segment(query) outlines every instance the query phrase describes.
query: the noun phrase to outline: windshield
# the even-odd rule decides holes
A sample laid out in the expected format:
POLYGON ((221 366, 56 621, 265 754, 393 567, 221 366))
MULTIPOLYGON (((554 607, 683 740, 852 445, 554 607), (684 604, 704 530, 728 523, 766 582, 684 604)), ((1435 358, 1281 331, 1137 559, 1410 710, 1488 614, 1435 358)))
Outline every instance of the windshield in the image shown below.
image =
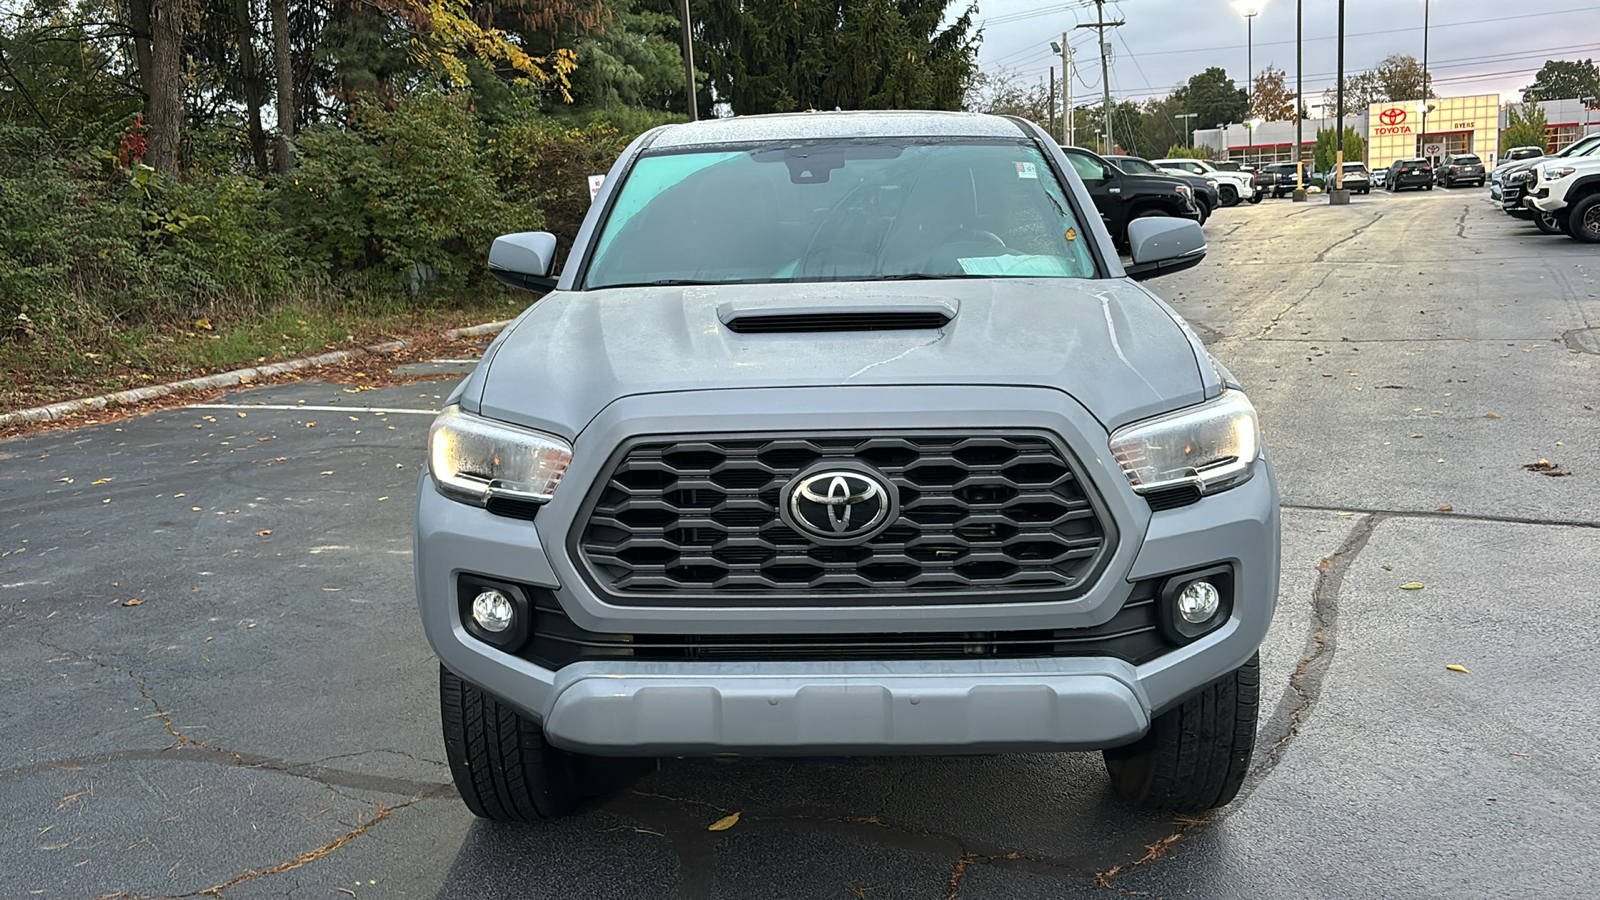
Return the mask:
POLYGON ((1159 175, 1164 174, 1159 168, 1144 159, 1132 157, 1113 157, 1112 162, 1125 173, 1136 174, 1150 174, 1159 175))
POLYGON ((641 156, 630 169, 601 229, 585 280, 585 288, 664 284, 707 284, 963 277, 1096 277, 1087 237, 1052 169, 1033 146, 1022 141, 921 142, 910 139, 876 139, 705 149, 641 156))

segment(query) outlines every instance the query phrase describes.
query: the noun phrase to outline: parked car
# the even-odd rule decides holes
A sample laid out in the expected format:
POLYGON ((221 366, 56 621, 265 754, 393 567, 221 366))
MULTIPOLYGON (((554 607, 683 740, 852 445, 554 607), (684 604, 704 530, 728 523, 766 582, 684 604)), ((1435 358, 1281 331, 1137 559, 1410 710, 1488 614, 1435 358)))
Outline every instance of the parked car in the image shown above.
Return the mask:
POLYGON ((1470 154, 1455 154, 1445 157, 1435 171, 1436 183, 1448 189, 1462 183, 1480 187, 1484 185, 1487 177, 1483 163, 1477 155, 1470 154))
POLYGON ((1421 158, 1395 160, 1388 168, 1385 187, 1393 193, 1408 187, 1416 187, 1431 190, 1433 186, 1433 167, 1428 160, 1421 158))
POLYGON ((1488 177, 1491 199, 1499 202, 1504 199, 1503 182, 1507 172, 1519 167, 1525 162, 1537 159, 1545 155, 1543 148, 1532 146, 1525 146, 1510 149, 1499 159, 1491 170, 1488 177))
POLYGON ((1200 213, 1198 221, 1203 226, 1213 211, 1220 206, 1220 195, 1218 182, 1214 179, 1190 174, 1181 170, 1162 170, 1144 158, 1114 154, 1105 158, 1125 174, 1166 176, 1177 178, 1191 187, 1196 207, 1200 213))
POLYGON ((1526 182, 1527 202, 1536 212, 1550 215, 1560 230, 1583 242, 1600 244, 1600 150, 1593 148, 1587 151, 1557 159, 1547 158, 1540 160, 1528 170, 1532 177, 1526 182))
MULTIPOLYGON (((1369 194, 1373 183, 1371 175, 1367 169, 1365 164, 1361 162, 1348 161, 1343 164, 1343 181, 1344 189, 1354 193, 1369 194)), ((1331 171, 1322 177, 1327 187, 1332 188, 1333 176, 1331 171)))
POLYGON ((1563 159, 1581 157, 1600 152, 1600 134, 1593 134, 1581 139, 1559 152, 1549 157, 1530 157, 1501 171, 1502 187, 1501 208, 1512 217, 1533 221, 1540 230, 1548 235, 1564 233, 1555 213, 1539 210, 1528 201, 1527 192, 1528 186, 1533 177, 1532 167, 1546 159, 1563 159))
POLYGON ((1122 264, 1070 161, 1041 127, 1013 118, 905 111, 728 118, 661 126, 633 141, 609 172, 559 275, 552 274, 558 239, 547 232, 502 235, 488 253, 497 280, 550 291, 499 335, 432 424, 415 506, 415 589, 424 632, 440 662, 440 718, 447 763, 463 801, 476 816, 519 823, 558 817, 618 789, 657 757, 728 754, 817 756, 1102 750, 1112 787, 1129 803, 1194 812, 1229 802, 1248 773, 1257 725, 1258 649, 1269 627, 1279 587, 1279 497, 1251 403, 1171 308, 1133 280, 1197 265, 1206 250, 1200 227, 1182 219, 1137 219, 1128 226, 1132 263, 1122 264))
POLYGON ((1386 187, 1387 177, 1389 171, 1388 166, 1371 170, 1369 174, 1370 184, 1376 186, 1386 187))
POLYGON ((1215 178, 1218 182, 1221 204, 1225 207, 1234 206, 1242 199, 1258 204, 1264 195, 1263 188, 1256 184, 1253 173, 1240 171, 1237 163, 1225 162, 1218 164, 1210 161, 1185 158, 1165 158, 1150 161, 1159 168, 1180 170, 1189 174, 1215 178), (1233 166, 1231 170, 1222 166, 1233 166))
POLYGON ((1165 216, 1200 220, 1201 214, 1194 201, 1194 193, 1191 187, 1174 176, 1124 173, 1104 158, 1083 148, 1065 147, 1063 151, 1089 193, 1117 248, 1127 248, 1128 223, 1142 217, 1165 216))
POLYGON ((1263 170, 1271 179, 1264 188, 1274 200, 1292 194, 1296 189, 1300 179, 1306 179, 1305 183, 1309 184, 1310 167, 1306 167, 1304 175, 1297 173, 1296 165, 1292 163, 1279 163, 1266 166, 1263 170))

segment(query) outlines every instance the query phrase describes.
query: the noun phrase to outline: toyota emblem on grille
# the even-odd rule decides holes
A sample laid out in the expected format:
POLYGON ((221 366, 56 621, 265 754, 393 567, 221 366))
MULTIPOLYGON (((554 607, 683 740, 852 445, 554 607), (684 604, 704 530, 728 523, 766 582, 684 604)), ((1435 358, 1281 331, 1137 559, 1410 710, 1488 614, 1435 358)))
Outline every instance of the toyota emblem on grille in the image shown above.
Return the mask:
POLYGON ((796 530, 820 543, 856 543, 876 535, 893 520, 898 503, 895 492, 881 476, 862 467, 847 468, 834 464, 808 470, 785 486, 782 516, 796 530))

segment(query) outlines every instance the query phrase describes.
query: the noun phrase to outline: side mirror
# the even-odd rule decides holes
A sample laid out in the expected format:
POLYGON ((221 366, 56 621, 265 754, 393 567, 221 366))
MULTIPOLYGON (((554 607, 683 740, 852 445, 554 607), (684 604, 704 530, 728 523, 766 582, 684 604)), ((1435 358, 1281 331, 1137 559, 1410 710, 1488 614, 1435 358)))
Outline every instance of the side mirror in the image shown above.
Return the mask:
POLYGON ((488 267, 491 275, 501 282, 513 287, 539 291, 549 291, 556 287, 557 279, 550 275, 558 240, 553 234, 542 232, 526 232, 499 236, 494 241, 489 252, 488 267))
POLYGON ((1126 276, 1140 281, 1193 267, 1204 258, 1207 247, 1205 237, 1199 225, 1190 220, 1170 217, 1150 217, 1135 219, 1127 224, 1128 242, 1133 265, 1126 267, 1126 276))

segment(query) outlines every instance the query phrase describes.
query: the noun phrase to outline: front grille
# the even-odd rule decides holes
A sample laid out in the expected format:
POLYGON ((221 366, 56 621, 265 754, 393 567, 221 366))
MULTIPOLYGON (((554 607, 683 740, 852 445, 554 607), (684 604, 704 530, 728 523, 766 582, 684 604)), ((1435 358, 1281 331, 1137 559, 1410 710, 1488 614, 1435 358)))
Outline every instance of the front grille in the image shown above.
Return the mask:
POLYGON ((548 589, 531 588, 535 612, 531 640, 518 655, 552 671, 575 662, 596 660, 675 661, 778 661, 1099 657, 1117 658, 1136 665, 1152 660, 1175 646, 1158 631, 1156 596, 1159 580, 1136 583, 1131 595, 1112 619, 1099 626, 1074 629, 1043 629, 1019 631, 852 634, 748 635, 615 634, 585 631, 573 623, 548 589))
POLYGON ((621 449, 588 501, 571 549, 596 588, 622 603, 725 603, 745 599, 762 603, 879 602, 898 597, 925 603, 1057 599, 1080 594, 1115 542, 1109 522, 1067 456, 1044 434, 916 434, 903 435, 745 436, 642 439, 621 449), (882 474, 899 497, 899 517, 881 533, 860 544, 837 546, 815 544, 779 517, 780 490, 803 470, 823 461, 863 464, 882 474))

